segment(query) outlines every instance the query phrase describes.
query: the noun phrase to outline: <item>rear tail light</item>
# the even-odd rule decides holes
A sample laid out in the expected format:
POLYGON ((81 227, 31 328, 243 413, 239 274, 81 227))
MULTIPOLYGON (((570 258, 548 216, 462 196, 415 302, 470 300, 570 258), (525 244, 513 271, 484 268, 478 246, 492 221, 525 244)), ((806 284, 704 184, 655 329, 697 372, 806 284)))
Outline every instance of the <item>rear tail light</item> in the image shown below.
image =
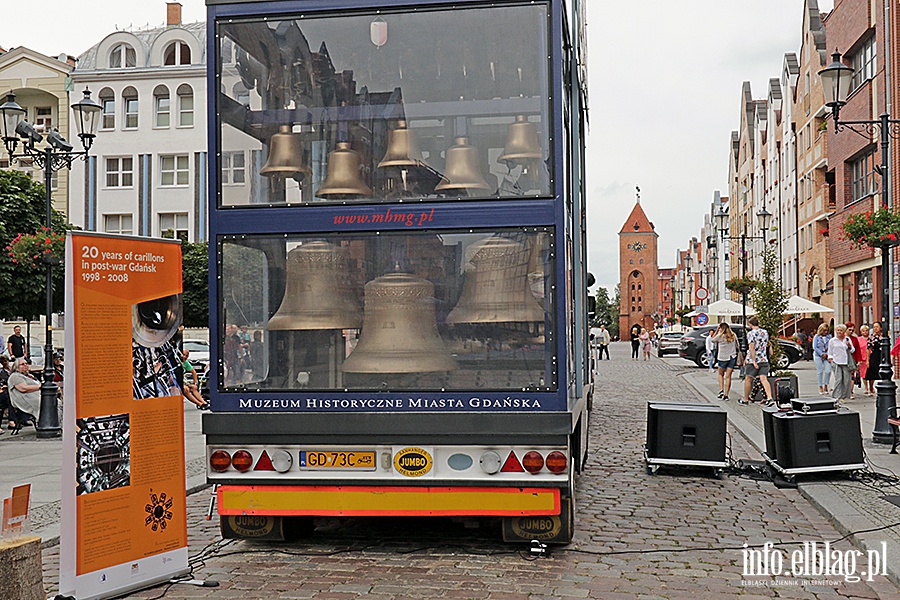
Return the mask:
POLYGON ((231 458, 228 452, 221 450, 215 450, 210 456, 209 461, 211 469, 216 472, 223 472, 227 470, 231 464, 231 458))
POLYGON ((565 472, 567 467, 567 457, 563 452, 557 451, 552 451, 546 458, 546 467, 551 473, 558 474, 565 472))
POLYGON ((233 467, 240 472, 245 472, 251 469, 253 461, 251 454, 245 450, 239 450, 233 454, 231 461, 233 467))
POLYGON ((535 451, 528 451, 523 457, 521 462, 524 469, 530 473, 535 474, 542 470, 544 463, 544 459, 542 455, 535 451))

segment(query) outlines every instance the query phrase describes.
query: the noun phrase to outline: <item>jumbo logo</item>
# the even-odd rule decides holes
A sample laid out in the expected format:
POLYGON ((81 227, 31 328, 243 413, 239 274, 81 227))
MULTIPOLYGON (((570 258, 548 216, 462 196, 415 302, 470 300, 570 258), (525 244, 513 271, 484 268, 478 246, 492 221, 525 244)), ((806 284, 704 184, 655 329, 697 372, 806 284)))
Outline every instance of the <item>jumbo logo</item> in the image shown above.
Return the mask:
POLYGON ((273 517, 259 516, 250 516, 243 515, 239 516, 227 516, 228 524, 233 531, 242 537, 249 538, 254 538, 263 537, 271 534, 275 526, 276 521, 273 517))
POLYGON ((561 519, 557 516, 533 516, 531 517, 520 517, 512 519, 512 528, 514 533, 521 538, 526 539, 547 540, 556 538, 560 532, 561 526, 561 519))
POLYGON ((432 457, 427 451, 421 448, 410 447, 401 450, 394 456, 394 465, 396 470, 403 475, 409 477, 418 477, 424 475, 429 472, 432 466, 432 457))

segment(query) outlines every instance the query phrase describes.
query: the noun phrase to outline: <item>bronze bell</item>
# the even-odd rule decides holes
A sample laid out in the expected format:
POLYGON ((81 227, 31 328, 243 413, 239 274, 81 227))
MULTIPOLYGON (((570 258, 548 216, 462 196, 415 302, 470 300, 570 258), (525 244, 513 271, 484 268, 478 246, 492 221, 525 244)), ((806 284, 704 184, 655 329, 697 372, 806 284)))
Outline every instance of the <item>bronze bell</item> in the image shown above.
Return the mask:
POLYGON ((371 189, 363 180, 360 174, 361 154, 351 149, 350 142, 338 142, 336 149, 329 153, 327 164, 327 174, 324 182, 315 195, 322 198, 338 199, 343 198, 347 199, 365 197, 371 197, 373 193, 371 189))
POLYGON ((528 276, 529 264, 529 253, 524 245, 506 238, 493 237, 478 243, 470 260, 472 267, 467 272, 459 302, 446 318, 447 324, 472 323, 520 322, 544 322, 544 311, 531 292, 528 276))
POLYGON ((358 328, 361 320, 360 309, 346 282, 347 250, 323 241, 311 241, 293 249, 287 254, 285 293, 280 307, 265 326, 269 330, 316 330, 358 328))
POLYGON ((417 139, 407 127, 406 121, 400 120, 397 128, 389 131, 387 149, 382 161, 378 164, 378 168, 391 167, 410 168, 424 165, 424 160, 418 147, 417 139))
POLYGON ((499 160, 514 163, 520 163, 542 159, 543 155, 538 138, 537 130, 534 124, 528 122, 525 116, 520 115, 515 118, 515 122, 509 126, 507 141, 503 153, 499 156, 499 160))
POLYGON ((343 364, 343 371, 350 373, 415 373, 436 372, 456 370, 458 366, 438 333, 435 310, 434 287, 432 283, 408 273, 389 273, 366 284, 364 320, 358 344, 343 364))
POLYGON ((301 178, 311 172, 309 167, 304 160, 304 152, 301 136, 292 132, 290 125, 284 125, 279 128, 279 133, 274 134, 270 140, 268 158, 265 164, 260 170, 260 174, 267 176, 276 176, 301 178))
POLYGON ((442 181, 436 186, 435 191, 461 191, 476 190, 489 191, 491 188, 482 176, 478 167, 478 149, 468 144, 468 137, 457 137, 454 145, 446 151, 446 167, 442 181))

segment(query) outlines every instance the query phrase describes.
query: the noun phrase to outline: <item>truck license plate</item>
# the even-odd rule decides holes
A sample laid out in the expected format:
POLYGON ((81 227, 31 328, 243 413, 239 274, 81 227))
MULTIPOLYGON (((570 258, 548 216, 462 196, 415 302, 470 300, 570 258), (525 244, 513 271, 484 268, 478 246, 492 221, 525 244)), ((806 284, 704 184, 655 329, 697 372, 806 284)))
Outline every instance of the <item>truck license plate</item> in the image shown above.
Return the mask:
POLYGON ((343 451, 301 451, 299 468, 307 470, 341 470, 345 469, 362 470, 376 470, 375 452, 343 451))

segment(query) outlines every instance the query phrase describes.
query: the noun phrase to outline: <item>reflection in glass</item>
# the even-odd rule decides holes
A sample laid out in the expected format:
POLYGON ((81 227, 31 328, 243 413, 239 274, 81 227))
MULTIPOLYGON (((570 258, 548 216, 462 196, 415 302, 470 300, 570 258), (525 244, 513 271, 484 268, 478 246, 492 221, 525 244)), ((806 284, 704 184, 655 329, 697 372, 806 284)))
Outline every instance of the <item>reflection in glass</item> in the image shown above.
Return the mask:
POLYGON ((299 15, 279 21, 250 18, 218 23, 217 37, 220 48, 218 114, 221 152, 244 151, 250 158, 251 185, 241 189, 220 189, 221 205, 274 204, 390 200, 398 198, 431 198, 548 196, 552 190, 549 73, 547 38, 549 12, 546 3, 373 13, 299 15), (455 185, 456 156, 461 145, 470 148, 464 161, 467 185, 455 185), (283 135, 297 136, 289 153, 283 135), (295 167, 278 172, 270 167, 286 163, 295 167), (355 152, 359 162, 352 166, 349 151, 355 152), (343 184, 336 188, 330 182, 335 176, 343 184))
POLYGON ((456 233, 358 233, 323 236, 244 236, 224 239, 221 244, 222 278, 220 293, 224 337, 221 368, 226 388, 354 390, 553 390, 556 386, 551 268, 553 237, 548 228, 456 233))

